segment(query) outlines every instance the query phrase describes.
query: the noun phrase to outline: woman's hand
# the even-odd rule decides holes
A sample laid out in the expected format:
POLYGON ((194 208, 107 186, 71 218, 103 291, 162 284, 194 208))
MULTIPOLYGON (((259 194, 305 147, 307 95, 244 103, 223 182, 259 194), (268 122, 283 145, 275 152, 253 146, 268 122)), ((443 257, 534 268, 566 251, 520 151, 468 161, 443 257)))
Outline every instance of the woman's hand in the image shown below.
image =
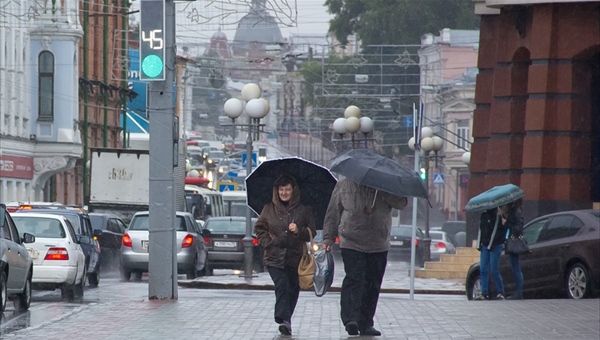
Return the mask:
POLYGON ((292 223, 289 224, 288 229, 290 231, 294 233, 295 234, 299 233, 298 232, 298 228, 297 224, 292 222, 292 223))

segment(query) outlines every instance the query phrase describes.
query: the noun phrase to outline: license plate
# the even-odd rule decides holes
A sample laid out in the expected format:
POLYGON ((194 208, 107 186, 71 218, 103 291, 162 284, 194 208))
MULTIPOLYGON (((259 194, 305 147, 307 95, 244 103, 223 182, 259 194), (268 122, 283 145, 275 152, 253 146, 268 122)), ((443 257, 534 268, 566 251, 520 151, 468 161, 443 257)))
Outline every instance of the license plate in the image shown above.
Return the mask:
POLYGON ((142 243, 142 248, 147 250, 148 248, 149 241, 145 240, 143 240, 142 243))
POLYGON ((39 252, 37 250, 33 249, 28 249, 29 254, 32 259, 37 259, 39 256, 39 252))
POLYGON ((231 242, 215 241, 214 244, 215 247, 236 247, 236 242, 231 242))
POLYGON ((405 244, 404 243, 403 241, 390 241, 391 245, 397 245, 401 246, 405 244))

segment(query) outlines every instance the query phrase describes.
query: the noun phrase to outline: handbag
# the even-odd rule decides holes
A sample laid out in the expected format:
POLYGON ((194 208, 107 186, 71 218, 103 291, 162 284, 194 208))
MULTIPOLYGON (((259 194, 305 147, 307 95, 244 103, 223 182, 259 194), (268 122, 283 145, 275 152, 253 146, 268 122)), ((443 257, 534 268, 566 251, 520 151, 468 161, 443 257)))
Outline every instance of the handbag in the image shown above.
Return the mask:
POLYGON ((307 244, 303 242, 303 251, 301 259, 298 268, 299 285, 301 289, 308 289, 313 288, 313 280, 315 272, 314 245, 312 233, 311 229, 307 229, 309 233, 310 239, 309 246, 307 250, 307 244))
POLYGON ((531 252, 530 251, 530 249, 526 241, 527 240, 524 240, 522 236, 516 237, 512 236, 508 238, 507 238, 505 242, 505 253, 510 254, 514 254, 518 255, 531 252))

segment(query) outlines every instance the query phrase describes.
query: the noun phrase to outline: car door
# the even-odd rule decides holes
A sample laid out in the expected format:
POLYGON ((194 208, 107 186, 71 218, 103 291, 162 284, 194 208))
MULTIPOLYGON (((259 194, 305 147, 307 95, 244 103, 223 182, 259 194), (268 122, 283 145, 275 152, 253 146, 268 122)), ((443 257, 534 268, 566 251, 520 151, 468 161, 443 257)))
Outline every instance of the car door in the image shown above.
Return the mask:
POLYGON ((201 232, 201 229, 197 222, 192 218, 188 218, 190 224, 193 229, 195 236, 195 243, 199 256, 199 268, 204 268, 204 264, 206 260, 207 254, 207 248, 205 244, 204 239, 201 232))
MULTIPOLYGON (((543 250, 539 248, 538 240, 544 228, 550 221, 546 218, 538 220, 536 220, 525 226, 523 233, 523 237, 527 242, 529 244, 531 252, 520 256, 520 262, 524 279, 524 289, 539 287, 545 275, 543 270, 541 269, 547 261, 543 250)), ((502 268, 501 272, 504 278, 508 278, 509 282, 513 283, 514 279, 509 260, 509 256, 503 256, 501 264, 502 268)))
POLYGON ((10 293, 14 293, 22 289, 26 278, 27 269, 29 255, 26 247, 21 243, 18 231, 14 223, 8 214, 5 214, 5 222, 2 231, 2 237, 6 247, 6 256, 9 267, 7 282, 7 287, 10 293))
POLYGON ((542 231, 537 241, 536 251, 539 252, 539 256, 543 259, 537 262, 539 267, 537 269, 540 274, 540 286, 545 287, 549 287, 562 286, 564 280, 565 264, 563 260, 571 250, 571 242, 574 236, 580 231, 583 226, 583 222, 573 215, 569 214, 551 216, 549 222, 542 231))

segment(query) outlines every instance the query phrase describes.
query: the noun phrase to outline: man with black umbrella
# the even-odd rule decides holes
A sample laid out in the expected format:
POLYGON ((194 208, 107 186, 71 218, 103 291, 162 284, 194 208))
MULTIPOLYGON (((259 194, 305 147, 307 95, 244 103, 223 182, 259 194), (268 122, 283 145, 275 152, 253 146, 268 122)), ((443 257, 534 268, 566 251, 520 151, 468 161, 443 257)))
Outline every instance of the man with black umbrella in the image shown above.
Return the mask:
POLYGON ((402 209, 407 206, 407 198, 398 196, 363 185, 359 184, 348 178, 344 178, 336 184, 325 216, 324 227, 323 246, 328 252, 338 236, 344 265, 345 275, 341 290, 341 319, 349 335, 362 335, 378 336, 382 333, 374 328, 374 318, 383 277, 387 263, 387 255, 390 243, 391 223, 391 208, 402 209))

